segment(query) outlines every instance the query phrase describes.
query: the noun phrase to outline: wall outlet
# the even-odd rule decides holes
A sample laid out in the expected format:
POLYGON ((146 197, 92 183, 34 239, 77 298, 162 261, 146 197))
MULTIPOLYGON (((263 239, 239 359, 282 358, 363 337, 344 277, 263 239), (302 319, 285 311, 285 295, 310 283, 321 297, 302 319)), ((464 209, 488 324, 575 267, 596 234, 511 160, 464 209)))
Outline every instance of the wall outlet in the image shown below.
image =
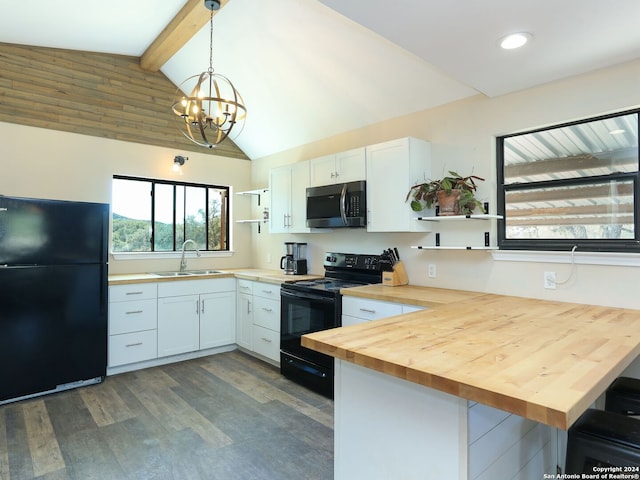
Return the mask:
POLYGON ((556 287, 556 272, 544 272, 544 288, 547 289, 555 289, 556 287))
POLYGON ((436 278, 437 273, 436 266, 435 264, 428 264, 428 277, 431 278, 436 278))

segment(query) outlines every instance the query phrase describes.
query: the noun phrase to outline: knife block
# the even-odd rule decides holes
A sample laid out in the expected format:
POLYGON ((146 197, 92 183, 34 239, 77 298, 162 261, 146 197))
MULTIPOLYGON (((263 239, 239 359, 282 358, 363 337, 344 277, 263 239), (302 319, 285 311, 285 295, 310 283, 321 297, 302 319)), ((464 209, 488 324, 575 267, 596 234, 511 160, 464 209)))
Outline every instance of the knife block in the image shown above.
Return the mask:
POLYGON ((388 286, 393 286, 408 285, 408 277, 403 263, 400 261, 393 266, 393 271, 388 271, 382 272, 382 280, 383 285, 388 286))

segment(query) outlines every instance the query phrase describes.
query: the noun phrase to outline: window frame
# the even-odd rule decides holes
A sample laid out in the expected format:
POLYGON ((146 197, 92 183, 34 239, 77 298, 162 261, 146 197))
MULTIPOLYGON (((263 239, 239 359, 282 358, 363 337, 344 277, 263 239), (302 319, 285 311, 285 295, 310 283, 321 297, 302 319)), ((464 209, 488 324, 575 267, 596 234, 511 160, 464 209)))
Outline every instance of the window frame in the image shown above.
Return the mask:
POLYGON ((640 253, 640 134, 638 138, 638 155, 636 167, 634 172, 617 172, 605 175, 598 175, 552 180, 538 181, 505 185, 504 145, 505 139, 577 125, 633 114, 637 117, 640 127, 640 109, 633 109, 550 126, 496 137, 497 179, 498 190, 497 195, 497 211, 502 218, 497 221, 497 242, 499 250, 558 251, 570 251, 576 247, 579 251, 640 253), (509 192, 524 191, 546 187, 587 186, 613 180, 631 181, 633 186, 633 196, 634 238, 622 239, 511 239, 506 238, 507 217, 506 212, 506 197, 509 192))
MULTIPOLYGON (((223 185, 202 184, 198 183, 122 175, 114 174, 111 179, 138 181, 150 183, 150 198, 149 202, 151 233, 149 240, 150 250, 142 251, 114 251, 112 246, 112 254, 117 255, 155 255, 181 253, 182 243, 177 244, 178 228, 176 224, 177 217, 176 200, 176 187, 184 187, 185 195, 188 187, 204 188, 205 194, 204 208, 205 212, 205 248, 199 248, 200 252, 213 253, 231 253, 231 187, 223 185), (172 222, 173 244, 171 250, 155 250, 155 218, 156 214, 155 203, 156 188, 158 184, 171 186, 173 191, 172 222), (221 217, 224 209, 225 217, 223 223, 226 227, 222 236, 226 248, 216 249, 209 249, 209 189, 214 189, 226 191, 226 209, 221 205, 221 217)), ((185 221, 182 226, 182 235, 186 240, 186 231, 187 225, 185 221)), ((113 234, 113 221, 110 233, 113 234)))

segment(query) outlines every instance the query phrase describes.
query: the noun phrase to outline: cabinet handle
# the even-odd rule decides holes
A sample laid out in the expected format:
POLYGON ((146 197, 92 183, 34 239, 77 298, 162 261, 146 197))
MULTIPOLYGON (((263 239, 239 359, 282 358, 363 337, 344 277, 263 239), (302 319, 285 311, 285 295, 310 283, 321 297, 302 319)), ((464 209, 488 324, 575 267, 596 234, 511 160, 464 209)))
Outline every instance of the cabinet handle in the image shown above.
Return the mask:
POLYGON ((333 172, 331 172, 330 177, 333 179, 335 177, 335 173, 333 172))
POLYGON ((204 314, 205 312, 205 302, 203 298, 201 301, 201 313, 204 314))
POLYGON ((376 313, 376 310, 372 309, 360 308, 360 311, 373 314, 376 313))
POLYGON ((141 291, 135 291, 133 292, 126 292, 126 295, 136 295, 144 293, 141 291))
POLYGON ((143 310, 138 310, 134 311, 128 311, 124 313, 127 315, 134 314, 138 314, 143 313, 143 310))
POLYGON ((262 290, 263 293, 268 294, 272 294, 273 291, 271 290, 262 290))
POLYGON ((127 348, 132 347, 139 346, 143 344, 143 342, 136 342, 138 343, 127 344, 126 346, 127 348))
POLYGON ((242 289, 248 290, 249 288, 249 286, 243 285, 238 286, 242 289))
POLYGON ((200 299, 196 300, 196 312, 199 316, 200 312, 200 304, 199 300, 200 299))
POLYGON ((247 314, 251 313, 251 303, 249 300, 247 303, 247 314))
POLYGON ((335 172, 335 178, 337 179, 339 177, 339 173, 337 172, 335 172))
POLYGON ((264 337, 261 338, 261 339, 266 342, 271 343, 272 343, 272 340, 264 337))
POLYGON ((274 310, 270 309, 272 308, 262 307, 263 310, 268 312, 272 312, 274 310))

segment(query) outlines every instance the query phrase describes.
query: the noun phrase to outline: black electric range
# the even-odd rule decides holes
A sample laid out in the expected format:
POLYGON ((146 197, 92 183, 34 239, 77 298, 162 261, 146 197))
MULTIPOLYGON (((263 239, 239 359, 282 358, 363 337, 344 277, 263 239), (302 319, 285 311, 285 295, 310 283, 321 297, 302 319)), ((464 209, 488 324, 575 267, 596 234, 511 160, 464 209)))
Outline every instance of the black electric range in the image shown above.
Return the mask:
POLYGON ((348 254, 342 253, 326 253, 324 261, 325 278, 281 284, 281 373, 291 379, 329 397, 333 397, 333 357, 308 349, 301 345, 301 336, 307 333, 324 330, 341 326, 341 298, 340 289, 383 282, 379 255, 348 254))

